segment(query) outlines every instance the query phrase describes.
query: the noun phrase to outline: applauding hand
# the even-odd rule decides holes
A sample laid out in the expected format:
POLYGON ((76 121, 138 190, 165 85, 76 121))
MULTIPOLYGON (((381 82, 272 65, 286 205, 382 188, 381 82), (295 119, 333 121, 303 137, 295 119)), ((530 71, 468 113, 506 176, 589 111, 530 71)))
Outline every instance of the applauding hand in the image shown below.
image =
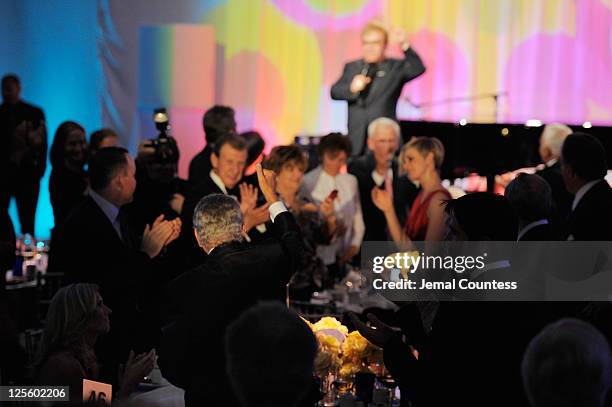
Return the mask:
POLYGON ((269 204, 275 203, 279 200, 275 190, 276 184, 276 175, 273 171, 269 170, 264 170, 260 163, 257 166, 257 175, 260 189, 269 204))

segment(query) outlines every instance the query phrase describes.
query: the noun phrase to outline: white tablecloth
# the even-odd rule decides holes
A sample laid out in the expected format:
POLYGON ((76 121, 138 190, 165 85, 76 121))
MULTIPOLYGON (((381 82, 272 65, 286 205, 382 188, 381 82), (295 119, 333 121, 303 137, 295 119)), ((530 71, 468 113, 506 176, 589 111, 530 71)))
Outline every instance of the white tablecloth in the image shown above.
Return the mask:
POLYGON ((129 397, 129 407, 184 407, 184 390, 177 387, 168 382, 166 379, 162 379, 162 384, 158 387, 148 390, 142 386, 133 394, 129 397))

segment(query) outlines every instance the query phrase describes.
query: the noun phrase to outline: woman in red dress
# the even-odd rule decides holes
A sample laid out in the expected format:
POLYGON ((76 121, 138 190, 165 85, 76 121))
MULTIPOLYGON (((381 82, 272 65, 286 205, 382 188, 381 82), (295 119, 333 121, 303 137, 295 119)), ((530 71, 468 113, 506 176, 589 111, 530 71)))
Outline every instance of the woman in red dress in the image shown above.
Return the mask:
POLYGON ((403 147, 400 156, 400 164, 402 169, 412 181, 419 184, 421 189, 412 206, 405 226, 402 228, 395 212, 392 198, 389 192, 378 188, 372 189, 372 200, 379 209, 384 212, 390 234, 394 242, 427 241, 441 241, 444 235, 444 209, 443 205, 445 201, 451 199, 449 192, 442 186, 440 176, 440 169, 444 159, 444 148, 439 139, 432 137, 421 137, 413 139, 403 147))

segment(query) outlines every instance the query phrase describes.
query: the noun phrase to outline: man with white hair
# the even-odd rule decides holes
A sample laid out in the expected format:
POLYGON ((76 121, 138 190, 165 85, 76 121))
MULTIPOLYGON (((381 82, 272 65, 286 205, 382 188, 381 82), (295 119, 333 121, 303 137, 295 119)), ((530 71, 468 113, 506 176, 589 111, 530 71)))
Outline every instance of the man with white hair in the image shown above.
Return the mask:
POLYGON ((562 222, 569 216, 573 197, 565 187, 561 171, 560 159, 562 146, 565 139, 572 131, 568 126, 558 123, 552 123, 545 126, 540 139, 539 148, 539 154, 545 167, 535 173, 546 180, 550 186, 552 191, 553 204, 552 221, 557 223, 562 222))
POLYGON ((174 384, 185 389, 185 407, 202 406, 238 406, 225 371, 224 335, 228 325, 242 313, 260 301, 274 301, 285 303, 286 286, 294 272, 296 261, 302 256, 303 244, 301 233, 293 216, 275 194, 274 173, 265 176, 259 164, 258 170, 259 186, 267 201, 275 239, 257 244, 245 244, 242 239, 244 222, 239 203, 234 197, 222 194, 212 194, 201 199, 195 209, 193 216, 194 233, 199 245, 208 255, 205 263, 180 276, 170 283, 167 291, 169 304, 167 308, 170 322, 163 329, 159 363, 167 379, 174 384))
POLYGON ((395 156, 401 141, 400 128, 397 122, 384 116, 371 122, 368 128, 368 137, 367 141, 368 153, 351 161, 347 170, 356 177, 358 182, 362 211, 366 229, 363 241, 388 241, 387 225, 384 213, 375 206, 372 200, 371 192, 373 188, 381 188, 392 192, 395 210, 401 224, 404 224, 410 208, 418 192, 417 187, 405 176, 399 175, 397 162, 395 156))

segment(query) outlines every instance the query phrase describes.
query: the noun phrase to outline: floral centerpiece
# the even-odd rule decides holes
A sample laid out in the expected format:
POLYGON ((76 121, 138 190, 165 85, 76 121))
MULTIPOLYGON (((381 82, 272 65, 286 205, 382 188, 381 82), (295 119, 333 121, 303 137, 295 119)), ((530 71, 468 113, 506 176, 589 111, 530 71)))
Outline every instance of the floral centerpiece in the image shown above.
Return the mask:
POLYGON ((319 350, 315 362, 315 374, 320 377, 324 377, 331 373, 342 378, 348 378, 359 372, 367 371, 370 364, 382 365, 382 350, 369 342, 357 331, 349 332, 347 327, 341 324, 335 317, 323 317, 314 324, 306 321, 315 334, 319 344, 319 350))

